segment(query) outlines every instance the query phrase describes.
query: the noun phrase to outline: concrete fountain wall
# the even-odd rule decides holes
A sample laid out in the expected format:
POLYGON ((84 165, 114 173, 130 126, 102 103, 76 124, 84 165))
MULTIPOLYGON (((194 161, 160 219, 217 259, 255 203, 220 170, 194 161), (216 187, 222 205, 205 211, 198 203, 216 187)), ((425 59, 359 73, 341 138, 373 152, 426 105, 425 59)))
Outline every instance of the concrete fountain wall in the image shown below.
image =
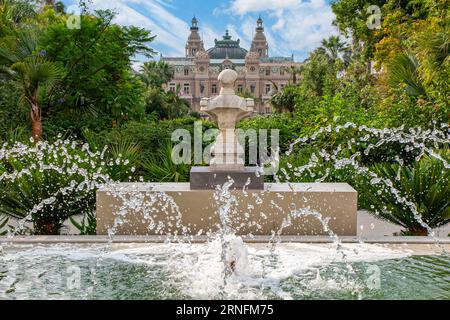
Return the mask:
MULTIPOLYGON (((124 223, 119 225, 115 230, 116 235, 146 235, 182 233, 182 229, 175 226, 177 213, 169 208, 167 202, 162 193, 172 198, 178 207, 181 218, 181 226, 188 226, 188 233, 194 235, 200 232, 216 231, 219 224, 218 204, 214 199, 214 190, 191 190, 189 183, 128 184, 123 183, 108 186, 98 191, 97 196, 97 232, 101 235, 108 234, 108 229, 112 227, 116 218, 120 217, 124 223), (155 226, 161 221, 165 226, 156 231, 155 226), (141 203, 152 203, 151 208, 145 208, 141 203), (136 203, 136 207, 128 205, 122 206, 126 203, 136 203), (173 218, 171 227, 166 224, 173 218), (149 214, 153 220, 150 227, 149 214)), ((230 213, 230 225, 240 235, 246 235, 250 233, 257 235, 271 235, 272 231, 278 231, 287 217, 303 208, 308 210, 320 212, 323 218, 329 218, 329 228, 338 235, 355 236, 357 231, 357 193, 349 184, 334 183, 306 184, 296 183, 294 184, 266 184, 264 190, 234 190, 229 192, 237 198, 230 213)), ((327 235, 318 219, 311 216, 300 216, 291 218, 291 225, 282 230, 282 235, 327 235)))
POLYGON ((245 99, 235 95, 234 86, 237 76, 234 70, 223 70, 219 76, 221 91, 218 97, 211 100, 204 98, 201 103, 201 111, 208 114, 217 122, 220 131, 213 149, 214 155, 209 167, 194 167, 191 172, 191 183, 123 183, 107 185, 97 192, 97 234, 106 235, 112 228, 115 235, 150 235, 187 233, 193 235, 204 234, 209 231, 217 231, 221 222, 219 212, 223 204, 217 201, 218 192, 214 187, 224 185, 230 177, 235 182, 230 189, 233 200, 227 213, 228 226, 239 235, 269 235, 280 230, 282 235, 328 235, 322 223, 326 219, 330 229, 337 235, 356 236, 357 230, 357 193, 350 185, 342 183, 292 184, 263 184, 263 176, 256 174, 255 167, 244 167, 244 151, 235 134, 235 124, 252 113, 254 103, 253 99, 245 99), (320 213, 322 221, 313 216, 320 213))

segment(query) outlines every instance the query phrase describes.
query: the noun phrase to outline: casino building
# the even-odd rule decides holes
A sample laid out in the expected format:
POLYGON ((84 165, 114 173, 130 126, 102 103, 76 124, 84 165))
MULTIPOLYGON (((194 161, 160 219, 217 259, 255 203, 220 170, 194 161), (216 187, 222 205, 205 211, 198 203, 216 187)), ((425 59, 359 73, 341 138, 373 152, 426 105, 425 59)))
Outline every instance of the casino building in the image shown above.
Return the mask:
POLYGON ((249 50, 240 47, 240 39, 234 40, 227 30, 221 40, 215 40, 215 47, 205 50, 204 45, 199 33, 198 21, 194 16, 190 29, 190 34, 187 40, 185 57, 164 57, 160 59, 173 66, 175 72, 173 80, 167 84, 167 89, 174 91, 179 89, 183 98, 189 101, 193 111, 199 111, 201 98, 206 97, 212 98, 218 94, 220 90, 217 78, 219 73, 225 69, 234 69, 238 74, 235 91, 255 98, 255 111, 262 114, 272 113, 272 108, 269 102, 271 96, 278 90, 287 85, 292 77, 289 71, 292 66, 297 67, 301 64, 294 62, 293 56, 289 57, 269 57, 269 46, 264 32, 263 21, 260 17, 256 23, 256 31, 249 50))

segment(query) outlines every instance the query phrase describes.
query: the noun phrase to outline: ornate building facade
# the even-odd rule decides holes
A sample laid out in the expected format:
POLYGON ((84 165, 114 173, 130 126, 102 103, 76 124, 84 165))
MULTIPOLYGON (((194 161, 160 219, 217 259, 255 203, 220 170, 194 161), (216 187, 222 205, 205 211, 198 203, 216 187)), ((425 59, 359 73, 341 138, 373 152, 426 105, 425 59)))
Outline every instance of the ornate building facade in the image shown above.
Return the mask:
POLYGON ((161 60, 166 62, 174 68, 174 78, 167 86, 168 90, 180 90, 183 98, 189 101, 193 111, 198 111, 200 107, 200 100, 204 97, 212 97, 217 96, 220 90, 217 78, 219 73, 225 69, 234 69, 238 74, 235 90, 239 93, 255 98, 255 110, 261 114, 272 113, 272 108, 269 102, 272 95, 289 83, 291 76, 289 72, 291 67, 301 65, 293 61, 293 57, 269 57, 269 46, 264 32, 263 21, 260 17, 257 21, 256 31, 249 51, 240 47, 240 39, 234 41, 227 30, 222 40, 215 40, 215 46, 205 51, 204 44, 199 33, 198 21, 194 16, 186 46, 186 57, 162 57, 161 60))

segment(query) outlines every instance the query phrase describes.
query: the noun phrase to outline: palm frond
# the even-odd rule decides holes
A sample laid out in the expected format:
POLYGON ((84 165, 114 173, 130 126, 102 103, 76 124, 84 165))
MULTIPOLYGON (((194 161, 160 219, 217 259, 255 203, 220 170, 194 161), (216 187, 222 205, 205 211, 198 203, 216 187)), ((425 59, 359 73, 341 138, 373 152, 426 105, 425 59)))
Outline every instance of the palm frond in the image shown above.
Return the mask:
POLYGON ((1 216, 0 214, 0 236, 3 236, 7 234, 7 229, 6 231, 7 225, 7 224, 9 221, 9 217, 7 216, 1 216))
POLYGON ((159 182, 185 182, 189 180, 189 175, 190 165, 186 164, 175 164, 172 160, 172 154, 173 150, 171 142, 167 142, 160 150, 157 154, 150 157, 142 161, 141 166, 144 170, 145 178, 150 181, 159 182))
POLYGON ((399 55, 393 59, 389 65, 389 76, 388 80, 390 84, 394 87, 404 87, 407 94, 411 96, 420 96, 426 94, 419 72, 419 61, 413 54, 405 52, 399 55))

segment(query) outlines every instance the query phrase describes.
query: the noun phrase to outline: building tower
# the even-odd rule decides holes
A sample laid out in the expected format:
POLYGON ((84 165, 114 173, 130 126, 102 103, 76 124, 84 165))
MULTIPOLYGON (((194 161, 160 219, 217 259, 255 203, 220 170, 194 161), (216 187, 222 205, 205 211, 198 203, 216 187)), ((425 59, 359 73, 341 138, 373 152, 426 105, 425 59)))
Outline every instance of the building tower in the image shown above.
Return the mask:
POLYGON ((190 30, 191 32, 188 38, 186 45, 186 57, 195 57, 196 53, 202 50, 204 50, 204 45, 202 40, 199 34, 198 21, 194 15, 192 22, 190 30))
POLYGON ((268 43, 266 37, 264 33, 263 21, 261 17, 259 17, 257 21, 256 33, 253 39, 250 51, 259 53, 259 57, 268 57, 268 43))

